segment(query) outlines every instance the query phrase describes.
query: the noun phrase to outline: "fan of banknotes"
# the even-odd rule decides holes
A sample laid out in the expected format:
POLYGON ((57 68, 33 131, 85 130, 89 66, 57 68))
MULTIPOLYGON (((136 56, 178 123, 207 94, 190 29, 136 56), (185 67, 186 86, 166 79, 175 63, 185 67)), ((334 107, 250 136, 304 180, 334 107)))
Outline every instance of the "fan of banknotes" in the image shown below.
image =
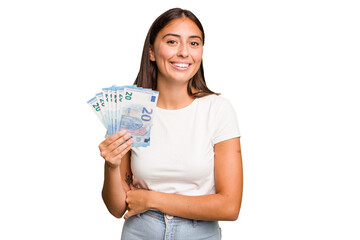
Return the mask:
POLYGON ((135 85, 127 86, 116 86, 114 85, 108 88, 103 88, 102 92, 98 93, 91 99, 87 102, 105 127, 109 136, 114 134, 121 130, 125 130, 130 133, 134 139, 133 147, 146 147, 150 145, 150 133, 156 108, 159 92, 139 87, 135 85))

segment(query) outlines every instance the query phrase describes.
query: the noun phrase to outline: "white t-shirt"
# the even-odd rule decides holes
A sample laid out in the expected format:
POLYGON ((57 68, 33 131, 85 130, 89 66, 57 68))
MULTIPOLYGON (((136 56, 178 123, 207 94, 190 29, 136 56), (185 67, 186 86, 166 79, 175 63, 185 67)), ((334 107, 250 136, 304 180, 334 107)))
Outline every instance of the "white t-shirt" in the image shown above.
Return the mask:
POLYGON ((154 120, 151 132, 150 146, 145 148, 140 147, 132 149, 131 156, 131 167, 133 175, 133 184, 139 188, 168 193, 173 193, 191 196, 197 196, 215 193, 214 168, 214 144, 222 141, 240 136, 240 133, 235 112, 229 101, 221 96, 214 95, 210 95, 205 97, 195 99, 191 104, 184 108, 175 110, 169 110, 156 108, 154 120))

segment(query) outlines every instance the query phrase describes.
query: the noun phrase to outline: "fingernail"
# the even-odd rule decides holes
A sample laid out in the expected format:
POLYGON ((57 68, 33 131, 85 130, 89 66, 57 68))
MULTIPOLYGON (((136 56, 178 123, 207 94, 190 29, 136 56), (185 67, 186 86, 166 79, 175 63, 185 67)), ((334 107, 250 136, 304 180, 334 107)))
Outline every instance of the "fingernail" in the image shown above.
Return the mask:
POLYGON ((125 134, 127 132, 124 130, 122 130, 118 133, 121 135, 125 134))

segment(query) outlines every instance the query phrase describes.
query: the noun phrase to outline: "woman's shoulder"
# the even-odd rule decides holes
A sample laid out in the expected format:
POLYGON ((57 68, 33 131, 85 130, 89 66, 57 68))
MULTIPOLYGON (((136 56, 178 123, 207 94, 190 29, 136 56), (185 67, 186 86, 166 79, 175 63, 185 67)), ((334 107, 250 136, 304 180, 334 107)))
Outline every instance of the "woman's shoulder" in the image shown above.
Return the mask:
POLYGON ((222 96, 214 94, 211 94, 200 98, 198 98, 198 101, 203 104, 208 104, 216 106, 220 106, 224 104, 230 104, 229 100, 226 98, 222 96))
POLYGON ((206 96, 198 99, 198 109, 203 109, 212 115, 229 115, 233 114, 234 110, 234 108, 231 102, 228 98, 221 96, 213 94, 206 96))

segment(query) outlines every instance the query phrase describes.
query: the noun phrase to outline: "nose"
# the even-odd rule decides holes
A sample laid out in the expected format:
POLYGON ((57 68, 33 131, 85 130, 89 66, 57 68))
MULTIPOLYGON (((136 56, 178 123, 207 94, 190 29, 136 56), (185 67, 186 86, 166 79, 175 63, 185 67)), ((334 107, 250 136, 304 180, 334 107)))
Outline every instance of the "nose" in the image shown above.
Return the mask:
POLYGON ((180 57, 184 57, 184 58, 188 57, 189 53, 188 51, 188 47, 187 44, 182 43, 179 45, 178 52, 178 56, 180 57))

